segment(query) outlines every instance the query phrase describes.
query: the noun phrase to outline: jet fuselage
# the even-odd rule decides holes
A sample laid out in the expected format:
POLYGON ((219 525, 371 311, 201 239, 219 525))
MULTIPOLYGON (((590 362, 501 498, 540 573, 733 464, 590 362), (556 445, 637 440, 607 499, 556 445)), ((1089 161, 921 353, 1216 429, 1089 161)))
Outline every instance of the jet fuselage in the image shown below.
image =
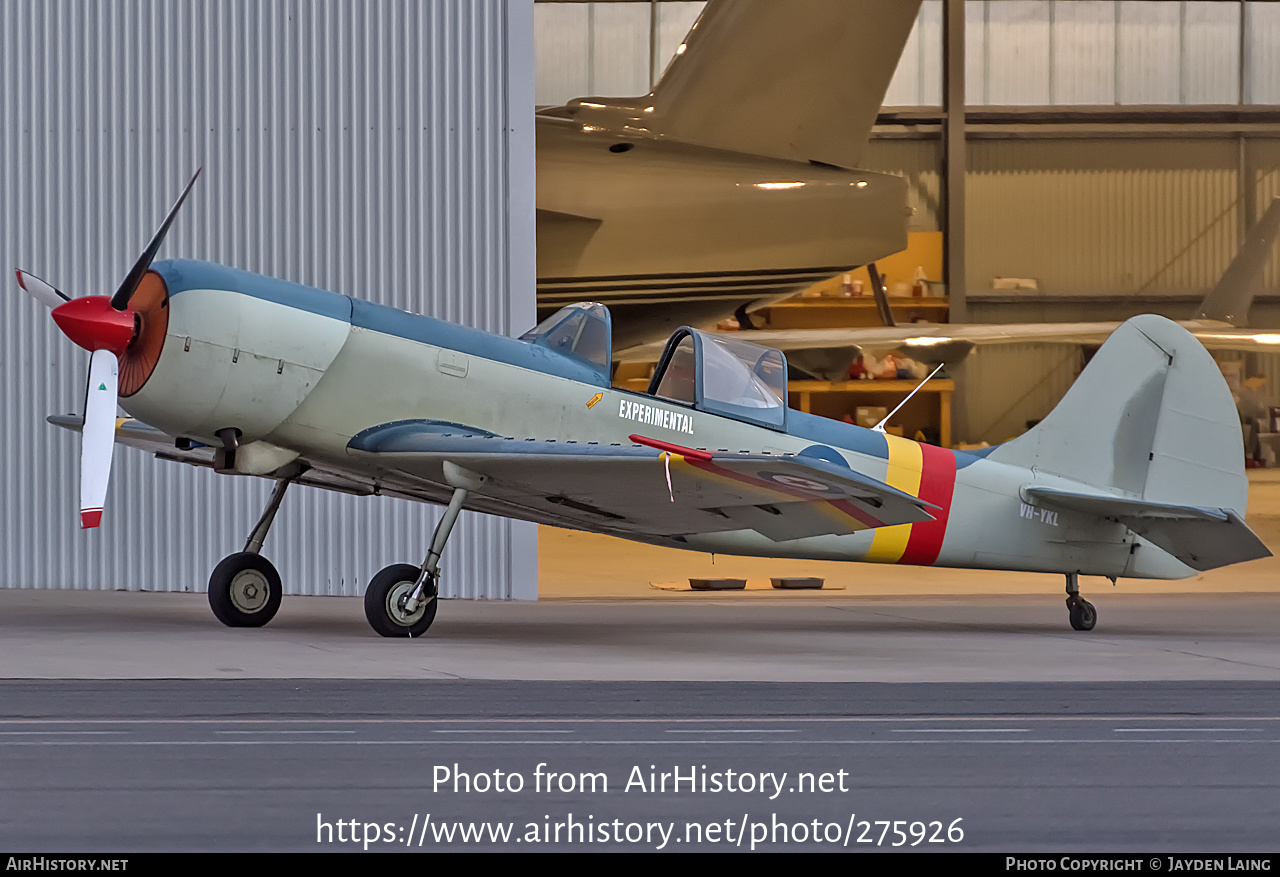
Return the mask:
POLYGON ((608 305, 613 316, 615 350, 666 337, 680 325, 704 325, 732 315, 737 309, 777 300, 840 272, 906 248, 908 212, 905 180, 897 176, 749 155, 644 136, 624 135, 591 123, 590 115, 573 119, 537 117, 537 287, 540 318, 573 301, 594 300, 608 305))

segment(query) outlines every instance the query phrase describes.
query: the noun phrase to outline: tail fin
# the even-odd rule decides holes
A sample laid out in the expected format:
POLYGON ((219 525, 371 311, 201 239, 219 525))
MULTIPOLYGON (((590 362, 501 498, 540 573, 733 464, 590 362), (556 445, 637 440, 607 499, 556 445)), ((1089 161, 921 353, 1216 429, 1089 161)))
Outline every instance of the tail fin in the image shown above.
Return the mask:
POLYGON ((1222 321, 1238 327, 1247 326, 1249 309, 1260 286, 1263 271, 1270 258, 1273 246, 1280 228, 1280 198, 1276 198, 1272 203, 1260 221, 1250 230, 1242 247, 1216 286, 1202 302, 1196 318, 1222 321))
POLYGON ((1243 522, 1248 491, 1239 418, 1230 392, 1212 357, 1192 335, 1173 322, 1157 315, 1141 315, 1126 322, 1107 340, 1056 408, 1030 432, 994 450, 988 459, 1058 475, 1097 489, 1078 492, 1034 487, 1023 491, 1029 501, 1118 519, 1194 569, 1205 569, 1270 555, 1243 522))
POLYGON ((650 96, 649 128, 660 136, 704 146, 800 161, 817 161, 844 167, 856 167, 916 19, 920 0, 711 0, 650 96))
POLYGON ((996 449, 989 458, 1049 472, 1108 491, 1115 490, 1152 502, 1233 509, 1243 516, 1247 498, 1247 480, 1243 467, 1243 445, 1238 415, 1228 385, 1208 352, 1190 333, 1164 317, 1147 314, 1129 319, 1109 337, 1055 409, 1028 433, 996 449))

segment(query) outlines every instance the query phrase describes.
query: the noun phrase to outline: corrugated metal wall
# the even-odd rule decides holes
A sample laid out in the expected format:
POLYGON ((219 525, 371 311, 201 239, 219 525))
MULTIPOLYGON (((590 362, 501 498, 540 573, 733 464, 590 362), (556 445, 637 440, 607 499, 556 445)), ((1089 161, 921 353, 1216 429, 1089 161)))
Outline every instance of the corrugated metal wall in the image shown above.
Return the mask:
POLYGON ((1022 141, 971 142, 967 195, 968 289, 973 295, 991 287, 994 276, 1038 278, 1042 291, 1057 293, 1204 290, 1214 284, 1237 249, 1237 145, 1232 141, 1022 141))
POLYGON ((535 37, 537 52, 536 100, 538 105, 562 105, 572 98, 588 96, 633 96, 646 94, 661 73, 706 4, 703 0, 658 0, 654 2, 546 2, 539 0, 535 8, 535 37))
MULTIPOLYGON (((969 105, 1235 104, 1240 100, 1241 5, 1225 0, 966 0, 966 91, 969 105)), ((539 2, 537 7, 538 103, 559 105, 578 95, 635 95, 647 90, 644 74, 649 46, 649 5, 631 0, 591 2, 539 2)), ((942 0, 924 0, 919 18, 885 98, 886 106, 938 106, 942 99, 942 0)), ((1248 0, 1244 23, 1244 104, 1280 103, 1280 5, 1270 0, 1248 0)), ((654 73, 660 74, 704 4, 694 0, 658 0, 654 73)))
MULTIPOLYGON (((966 92, 969 105, 1234 104, 1240 100, 1241 5, 1223 0, 967 0, 966 5, 966 92)), ((925 0, 920 19, 885 99, 888 106, 933 106, 941 103, 941 0, 925 0)), ((1280 90, 1280 8, 1269 0, 1248 0, 1244 24, 1245 64, 1245 103, 1276 104, 1280 90)))
MULTIPOLYGON (((533 322, 532 0, 384 0, 378 3, 192 0, 98 3, 7 0, 0 9, 0 265, 25 267, 75 295, 112 292, 195 166, 206 169, 160 254, 212 260, 501 332, 521 331, 533 322)), ((103 528, 82 534, 76 523, 79 438, 44 424, 44 415, 81 410, 87 356, 58 333, 45 312, 17 290, 11 279, 3 296, 3 469, 0 504, 0 586, 200 591, 219 557, 240 549, 272 486, 268 481, 222 477, 119 449, 103 528)), ((359 594, 376 569, 393 562, 421 562, 438 511, 423 505, 293 488, 265 548, 290 593, 359 594)), ((536 595, 536 532, 531 526, 467 514, 445 557, 445 594, 485 598, 536 595)))
MULTIPOLYGON (((1280 140, 1256 138, 1245 140, 1246 174, 1245 184, 1253 189, 1258 217, 1264 212, 1275 198, 1280 197, 1280 140)), ((1280 247, 1273 254, 1265 276, 1264 287, 1273 290, 1280 285, 1280 247)), ((1274 323, 1257 323, 1257 325, 1277 325, 1274 323)))
MULTIPOLYGON (((1083 295, 1099 293, 1204 294, 1215 284, 1238 249, 1241 187, 1238 140, 1224 138, 1216 140, 1073 140, 975 141, 970 144, 970 173, 967 178, 968 290, 971 296, 990 292, 995 276, 1036 278, 1044 295, 1083 295)), ((1068 388, 1074 373, 1066 349, 1017 345, 975 352, 966 371, 966 439, 995 442, 1017 434, 1028 420, 1043 418, 1068 388), (1012 394, 1005 391, 1011 380, 1018 382, 1012 394)), ((1280 141, 1249 139, 1245 153, 1253 174, 1243 182, 1251 190, 1259 215, 1280 192, 1280 141)), ((1104 314, 1086 303, 1048 308, 1012 303, 976 306, 974 317, 986 322, 1036 321, 1049 309, 1055 319, 1115 319, 1111 305, 1104 314)), ((1179 320, 1191 317, 1194 306, 1183 303, 1147 306, 1179 320)), ((1261 292, 1274 294, 1280 275, 1280 254, 1273 255, 1261 292)), ((1254 325, 1273 325, 1274 316, 1261 305, 1253 311, 1254 325)), ((1271 378, 1276 357, 1264 357, 1258 366, 1271 378)), ((1280 383, 1270 382, 1271 395, 1280 400, 1280 383)))
POLYGON ((942 143, 938 140, 873 139, 868 142, 861 163, 865 169, 902 176, 908 181, 908 202, 914 213, 910 221, 911 231, 938 231, 941 227, 941 183, 942 143))
POLYGON ((885 95, 884 106, 940 106, 942 102, 942 0, 923 0, 917 22, 904 46, 901 59, 885 95))
POLYGON ((965 360, 967 442, 997 444, 1025 432, 1027 422, 1042 419, 1059 401, 1079 375, 1082 365, 1081 348, 1063 345, 1012 344, 978 348, 965 360))

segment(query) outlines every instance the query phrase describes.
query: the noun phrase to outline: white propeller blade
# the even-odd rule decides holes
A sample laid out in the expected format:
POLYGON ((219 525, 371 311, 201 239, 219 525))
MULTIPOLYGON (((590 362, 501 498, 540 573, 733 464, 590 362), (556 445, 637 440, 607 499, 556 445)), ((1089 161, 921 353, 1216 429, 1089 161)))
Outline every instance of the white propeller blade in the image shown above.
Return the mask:
POLYGON ((16 273, 19 286, 36 300, 50 309, 56 308, 70 299, 54 287, 36 276, 18 269, 16 273))
POLYGON ((118 389, 118 362, 115 353, 102 349, 93 351, 90 362, 88 389, 82 438, 80 499, 81 499, 81 528, 91 528, 99 526, 106 497, 115 438, 118 389))

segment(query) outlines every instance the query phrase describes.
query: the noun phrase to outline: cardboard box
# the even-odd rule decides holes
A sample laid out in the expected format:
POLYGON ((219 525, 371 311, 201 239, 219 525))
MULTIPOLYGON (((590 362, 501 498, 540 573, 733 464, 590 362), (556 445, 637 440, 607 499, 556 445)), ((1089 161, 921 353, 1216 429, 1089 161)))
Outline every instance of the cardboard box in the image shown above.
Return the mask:
POLYGON ((888 414, 888 408, 884 406, 858 406, 855 410, 855 423, 859 426, 866 428, 872 428, 883 420, 888 414))

